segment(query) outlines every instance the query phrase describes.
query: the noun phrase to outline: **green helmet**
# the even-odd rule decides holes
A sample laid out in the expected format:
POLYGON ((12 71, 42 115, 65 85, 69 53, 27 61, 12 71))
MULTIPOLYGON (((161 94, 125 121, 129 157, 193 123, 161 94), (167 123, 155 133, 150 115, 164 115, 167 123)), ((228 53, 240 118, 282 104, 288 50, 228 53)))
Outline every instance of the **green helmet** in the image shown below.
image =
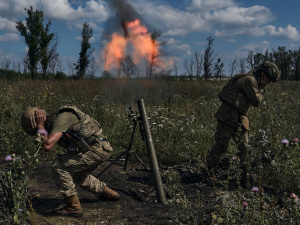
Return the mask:
POLYGON ((21 117, 21 123, 23 128, 26 133, 32 136, 36 134, 37 129, 37 125, 35 119, 35 111, 39 108, 37 107, 33 107, 29 108, 25 111, 23 113, 21 117))
POLYGON ((269 62, 265 62, 261 64, 260 64, 256 70, 258 72, 265 72, 265 73, 267 77, 270 81, 275 82, 279 80, 280 76, 279 70, 275 63, 269 62))

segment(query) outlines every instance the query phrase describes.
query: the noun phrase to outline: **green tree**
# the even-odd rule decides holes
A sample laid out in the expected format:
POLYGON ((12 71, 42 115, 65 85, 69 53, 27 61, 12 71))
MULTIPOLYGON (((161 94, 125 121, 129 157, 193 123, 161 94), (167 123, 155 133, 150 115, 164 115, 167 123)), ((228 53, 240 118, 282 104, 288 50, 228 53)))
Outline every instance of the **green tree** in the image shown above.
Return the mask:
POLYGON ((282 80, 286 80, 291 79, 292 74, 291 73, 293 60, 291 59, 293 58, 291 50, 287 50, 285 46, 279 46, 276 51, 273 48, 273 52, 274 62, 278 67, 278 68, 280 71, 282 80))
POLYGON ((49 30, 49 24, 47 24, 45 29, 42 31, 41 38, 41 49, 40 62, 42 69, 42 75, 44 79, 46 76, 49 65, 53 60, 58 61, 58 57, 59 55, 57 51, 57 47, 58 43, 57 37, 53 34, 55 33, 48 34, 49 30))
MULTIPOLYGON (((36 10, 34 11, 32 6, 28 9, 24 8, 27 12, 28 17, 26 17, 25 22, 20 21, 16 21, 16 28, 25 39, 25 42, 28 47, 28 51, 27 56, 29 61, 28 65, 31 75, 31 79, 36 78, 37 75, 38 63, 43 56, 43 60, 41 63, 42 67, 46 67, 47 68, 48 63, 45 57, 47 55, 47 51, 49 44, 54 37, 54 33, 49 33, 51 23, 50 19, 44 28, 43 24, 44 20, 44 15, 43 11, 36 10)), ((47 70, 43 68, 43 72, 47 70)))
POLYGON ((218 58, 216 63, 215 64, 214 70, 215 74, 215 78, 218 79, 219 77, 220 81, 223 75, 223 72, 224 64, 225 63, 221 62, 221 58, 218 58))
POLYGON ((300 79, 300 48, 297 48, 299 49, 293 51, 293 60, 294 64, 293 69, 294 67, 293 71, 294 69, 293 73, 294 71, 294 80, 295 80, 299 81, 300 79))
POLYGON ((262 53, 258 53, 254 55, 254 68, 256 68, 262 63, 267 60, 265 60, 265 57, 262 53))
POLYGON ((93 29, 85 22, 83 25, 82 33, 81 34, 82 38, 81 43, 81 50, 79 54, 79 58, 77 63, 76 65, 76 69, 78 78, 82 79, 85 76, 86 72, 87 69, 90 62, 90 55, 89 50, 91 49, 91 45, 90 42, 89 42, 93 35, 93 29))
POLYGON ((213 59, 216 57, 213 54, 214 50, 212 48, 213 43, 215 39, 210 36, 206 39, 208 40, 208 45, 205 50, 204 57, 203 68, 204 72, 204 76, 205 80, 207 80, 211 77, 212 73, 212 69, 213 65, 212 66, 213 59))
POLYGON ((248 67, 247 68, 251 69, 249 70, 254 70, 255 68, 254 53, 251 49, 248 53, 248 55, 246 59, 245 60, 246 63, 248 63, 248 67))

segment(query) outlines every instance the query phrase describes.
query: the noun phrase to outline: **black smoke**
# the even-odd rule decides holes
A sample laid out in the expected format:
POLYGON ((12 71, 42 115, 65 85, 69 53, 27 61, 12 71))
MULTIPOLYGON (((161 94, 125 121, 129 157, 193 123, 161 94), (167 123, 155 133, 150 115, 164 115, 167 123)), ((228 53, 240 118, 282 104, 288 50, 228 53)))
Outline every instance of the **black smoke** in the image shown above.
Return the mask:
POLYGON ((130 22, 139 19, 144 26, 148 27, 148 26, 141 16, 132 5, 129 4, 128 1, 124 0, 112 0, 107 3, 109 4, 111 15, 107 20, 105 24, 104 29, 102 36, 102 40, 109 40, 111 36, 114 32, 119 32, 120 34, 125 31, 123 29, 124 22, 130 22))

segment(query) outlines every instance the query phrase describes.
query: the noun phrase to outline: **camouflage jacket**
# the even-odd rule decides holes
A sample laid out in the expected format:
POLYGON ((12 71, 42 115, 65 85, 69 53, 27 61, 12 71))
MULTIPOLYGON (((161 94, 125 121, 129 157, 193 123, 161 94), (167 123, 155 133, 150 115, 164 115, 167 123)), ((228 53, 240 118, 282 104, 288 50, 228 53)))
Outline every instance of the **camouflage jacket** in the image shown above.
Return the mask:
POLYGON ((246 116, 248 112, 252 106, 257 107, 260 105, 263 99, 264 87, 259 87, 254 73, 248 73, 246 74, 239 74, 233 77, 224 87, 221 91, 219 95, 219 99, 223 102, 222 104, 216 113, 215 116, 218 120, 224 123, 234 127, 240 127, 242 120, 242 116, 246 116))
MULTIPOLYGON (((98 140, 102 140, 102 145, 105 144, 103 140, 108 143, 105 136, 102 133, 102 129, 99 123, 94 119, 80 110, 80 109, 73 105, 65 105, 60 108, 59 111, 49 117, 49 126, 54 124, 54 119, 60 114, 66 112, 70 112, 78 117, 78 121, 74 124, 69 126, 69 127, 65 133, 64 131, 62 136, 58 142, 58 145, 68 150, 68 152, 74 151, 74 153, 79 152, 85 152, 90 150, 90 146, 98 140)), ((50 127, 49 127, 49 130, 53 130, 50 127)), ((111 148, 107 150, 112 150, 111 148)))

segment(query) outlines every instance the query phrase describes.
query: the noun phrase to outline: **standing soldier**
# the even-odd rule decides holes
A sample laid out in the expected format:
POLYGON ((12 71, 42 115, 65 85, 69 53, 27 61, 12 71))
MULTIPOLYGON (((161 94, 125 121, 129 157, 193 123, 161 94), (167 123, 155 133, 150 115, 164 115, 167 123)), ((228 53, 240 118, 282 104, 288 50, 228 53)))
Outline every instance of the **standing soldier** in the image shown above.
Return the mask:
POLYGON ((120 196, 118 193, 107 187, 105 183, 99 180, 90 174, 94 170, 99 166, 101 162, 108 159, 111 153, 112 149, 108 141, 102 133, 102 129, 98 122, 80 110, 76 106, 68 105, 60 108, 56 113, 49 115, 41 108, 31 108, 25 111, 22 115, 21 122, 23 128, 27 134, 34 136, 42 141, 42 147, 45 152, 49 152, 54 147, 56 143, 67 150, 67 153, 59 156, 52 164, 52 170, 55 176, 57 188, 63 195, 66 205, 61 209, 55 212, 58 215, 77 217, 83 216, 82 211, 75 187, 75 183, 79 185, 84 189, 93 193, 98 194, 101 198, 109 200, 119 200, 120 196))
POLYGON ((218 121, 217 130, 215 134, 215 144, 212 148, 207 157, 207 167, 209 175, 214 179, 216 179, 214 172, 214 168, 221 158, 227 151, 230 139, 232 137, 238 147, 238 154, 242 170, 241 181, 242 187, 247 187, 247 176, 249 168, 247 161, 247 152, 249 148, 248 141, 249 120, 246 116, 252 106, 257 107, 262 103, 265 85, 266 86, 270 81, 275 82, 279 79, 279 71, 276 65, 271 62, 265 62, 258 66, 255 71, 244 74, 237 74, 227 83, 221 91, 218 96, 222 103, 215 116, 218 121))

